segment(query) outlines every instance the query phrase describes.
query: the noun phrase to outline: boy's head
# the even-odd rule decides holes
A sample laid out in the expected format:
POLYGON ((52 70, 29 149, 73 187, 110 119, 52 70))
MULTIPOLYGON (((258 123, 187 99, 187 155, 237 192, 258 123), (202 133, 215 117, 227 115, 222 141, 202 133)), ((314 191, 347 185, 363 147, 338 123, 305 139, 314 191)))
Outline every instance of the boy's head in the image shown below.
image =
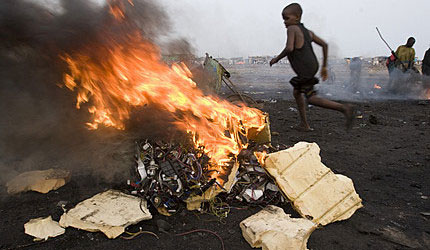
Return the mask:
POLYGON ((303 12, 301 6, 297 3, 292 3, 284 8, 282 12, 282 18, 283 16, 285 26, 288 27, 288 26, 300 23, 301 17, 303 12))
POLYGON ((414 37, 409 37, 411 38, 408 38, 406 45, 406 46, 410 48, 414 46, 412 45, 414 45, 416 40, 415 39, 414 37))

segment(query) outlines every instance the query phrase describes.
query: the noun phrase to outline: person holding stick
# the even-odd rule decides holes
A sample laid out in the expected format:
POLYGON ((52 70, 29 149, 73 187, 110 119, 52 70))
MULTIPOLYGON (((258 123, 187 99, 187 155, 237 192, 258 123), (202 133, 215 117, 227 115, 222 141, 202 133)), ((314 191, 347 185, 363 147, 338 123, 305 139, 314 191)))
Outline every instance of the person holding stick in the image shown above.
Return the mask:
POLYGON ((414 37, 410 37, 409 39, 408 37, 407 43, 398 47, 395 53, 397 59, 395 63, 396 67, 404 72, 405 72, 410 69, 413 69, 415 58, 415 51, 413 47, 416 41, 414 37))

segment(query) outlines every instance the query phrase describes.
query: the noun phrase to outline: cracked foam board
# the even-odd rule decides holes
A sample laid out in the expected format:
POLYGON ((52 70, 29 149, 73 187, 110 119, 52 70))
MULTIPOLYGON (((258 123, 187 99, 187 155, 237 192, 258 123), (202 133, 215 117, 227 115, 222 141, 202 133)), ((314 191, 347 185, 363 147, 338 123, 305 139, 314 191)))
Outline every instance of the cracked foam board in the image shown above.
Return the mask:
POLYGON ((261 247, 264 250, 307 250, 307 242, 312 232, 317 228, 318 225, 307 219, 301 218, 291 218, 289 214, 285 214, 282 208, 270 205, 259 212, 247 218, 240 223, 240 227, 244 238, 253 248, 257 248, 261 247))
POLYGON ((351 217, 357 209, 362 207, 361 199, 355 190, 352 180, 345 176, 335 174, 321 162, 319 153, 320 149, 316 143, 299 142, 294 147, 274 153, 269 154, 265 160, 265 168, 268 172, 276 181, 281 190, 292 203, 295 209, 305 218, 310 219, 317 224, 326 225, 333 222, 347 219, 351 217))
POLYGON ((110 238, 115 238, 124 232, 126 227, 130 225, 135 224, 143 220, 148 220, 152 218, 152 216, 147 208, 147 204, 145 200, 113 190, 108 190, 81 202, 61 216, 60 223, 61 227, 69 227, 69 226, 92 232, 100 231, 110 238))
POLYGON ((61 235, 65 233, 65 229, 61 227, 60 226, 58 222, 52 220, 51 216, 48 216, 50 217, 32 219, 28 222, 24 224, 25 233, 34 237, 37 239, 41 240, 42 239, 46 240, 50 237, 55 237, 61 235))
POLYGON ((66 184, 70 180, 71 174, 69 171, 60 169, 49 169, 47 170, 43 170, 31 171, 22 173, 15 177, 6 184, 8 193, 11 194, 16 194, 22 192, 30 191, 34 191, 42 193, 47 193, 52 190, 56 190, 66 184))

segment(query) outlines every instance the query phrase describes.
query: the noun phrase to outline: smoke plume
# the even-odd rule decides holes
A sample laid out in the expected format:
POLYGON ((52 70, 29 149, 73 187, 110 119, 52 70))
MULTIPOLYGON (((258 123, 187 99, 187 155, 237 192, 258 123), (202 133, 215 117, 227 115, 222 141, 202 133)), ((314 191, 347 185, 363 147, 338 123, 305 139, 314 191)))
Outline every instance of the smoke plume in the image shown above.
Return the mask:
POLYGON ((134 26, 138 26, 143 37, 162 48, 168 46, 168 52, 179 50, 183 53, 189 53, 192 49, 187 42, 180 39, 175 48, 176 42, 160 41, 169 33, 170 25, 168 17, 163 10, 152 1, 144 0, 110 0, 111 5, 99 5, 87 0, 66 0, 38 2, 19 0, 2 0, 0 4, 0 74, 1 78, 0 91, 0 158, 1 184, 20 172, 30 170, 54 168, 66 168, 78 173, 88 170, 93 171, 95 175, 110 178, 129 175, 127 167, 133 164, 134 140, 138 136, 148 136, 148 134, 164 134, 159 128, 169 122, 169 115, 164 116, 157 110, 157 116, 152 116, 151 108, 146 109, 145 117, 140 116, 140 122, 157 125, 146 125, 145 129, 140 129, 137 125, 133 133, 117 131, 113 129, 103 128, 96 131, 89 131, 84 125, 89 119, 87 112, 78 111, 75 107, 75 94, 64 88, 60 88, 67 68, 60 56, 81 49, 89 44, 103 44, 107 34, 119 39, 124 39, 119 31, 130 28, 130 23, 134 26), (127 17, 131 22, 113 22, 113 8, 116 4, 126 8, 127 17))

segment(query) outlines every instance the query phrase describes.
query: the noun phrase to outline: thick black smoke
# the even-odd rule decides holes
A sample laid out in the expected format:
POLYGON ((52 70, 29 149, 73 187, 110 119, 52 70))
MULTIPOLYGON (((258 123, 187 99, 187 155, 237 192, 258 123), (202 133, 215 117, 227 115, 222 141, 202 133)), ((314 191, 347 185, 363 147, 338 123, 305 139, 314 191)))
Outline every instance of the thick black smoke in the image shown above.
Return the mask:
MULTIPOLYGON (((60 56, 65 53, 71 53, 89 44, 103 44, 105 36, 118 34, 117 39, 124 39, 122 30, 137 26, 146 39, 157 44, 162 36, 167 35, 170 27, 168 17, 161 8, 151 1, 134 0, 132 5, 126 0, 110 1, 116 4, 121 4, 126 7, 126 18, 131 22, 119 22, 114 19, 108 5, 100 6, 88 0, 60 0, 59 5, 49 8, 38 3, 21 0, 1 0, 0 5, 0 171, 0 184, 18 173, 29 170, 55 168, 57 167, 71 169, 75 174, 90 170, 103 177, 128 176, 127 167, 133 164, 133 141, 138 135, 106 128, 95 131, 88 131, 84 124, 89 120, 87 112, 75 109, 75 93, 60 87, 67 68, 60 56)), ((146 124, 143 130, 146 134, 161 134, 160 129, 169 119, 168 115, 151 116, 151 110, 147 108, 144 118, 140 117, 140 121, 146 124)), ((173 47, 170 42, 169 51, 173 47)))

